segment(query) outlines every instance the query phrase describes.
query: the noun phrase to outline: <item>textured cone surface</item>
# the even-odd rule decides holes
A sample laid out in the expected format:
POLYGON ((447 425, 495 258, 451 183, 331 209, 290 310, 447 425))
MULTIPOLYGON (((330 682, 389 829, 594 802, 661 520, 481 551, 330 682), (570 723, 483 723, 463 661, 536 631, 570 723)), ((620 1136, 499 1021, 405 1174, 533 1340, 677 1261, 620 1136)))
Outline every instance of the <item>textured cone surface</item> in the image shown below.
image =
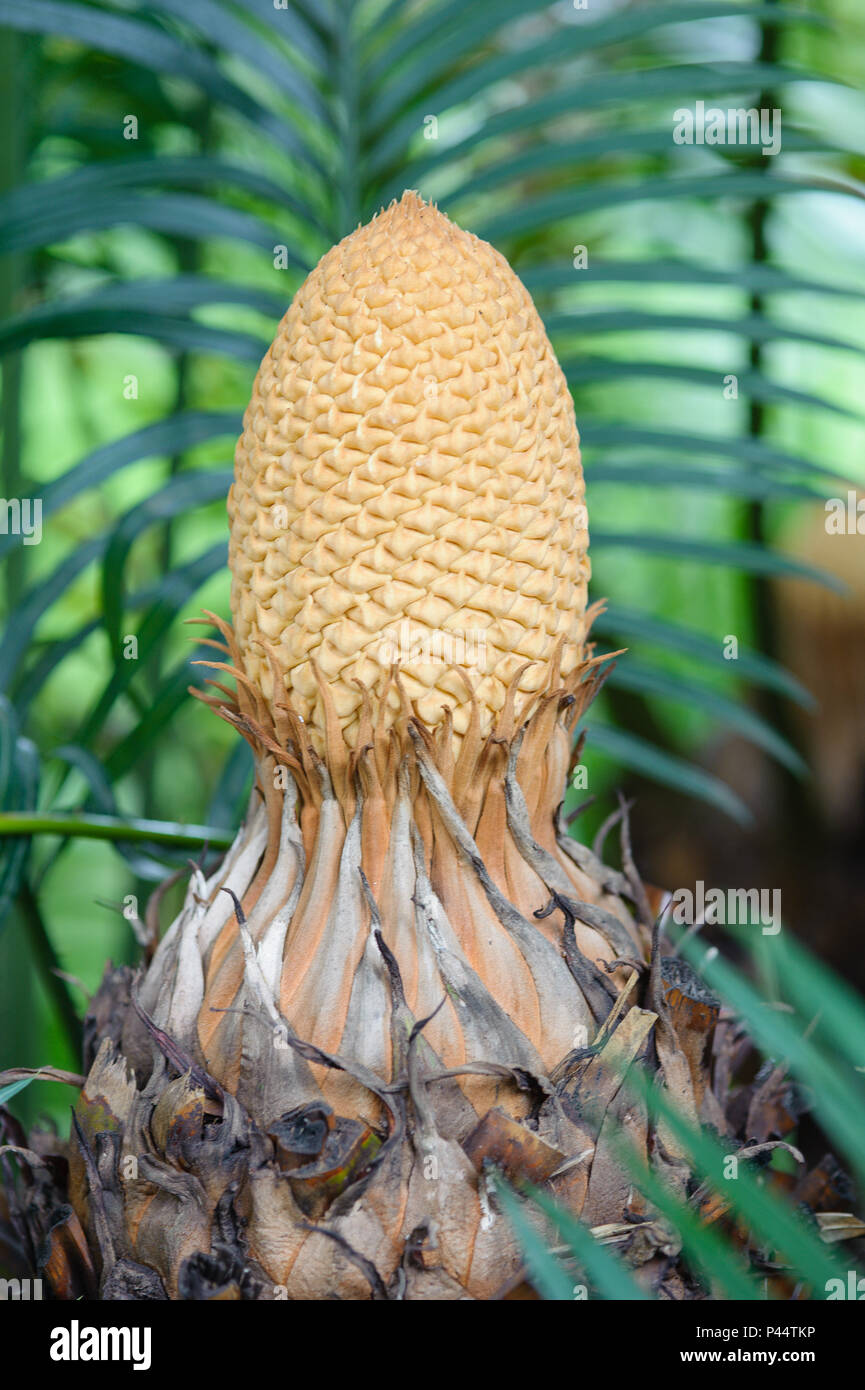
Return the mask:
POLYGON ((529 660, 520 690, 539 690, 559 640, 564 639, 563 676, 578 664, 589 567, 579 443, 570 394, 530 296, 500 253, 409 193, 327 253, 296 295, 258 374, 236 453, 236 475, 230 498, 233 619, 246 673, 272 700, 273 675, 263 643, 273 649, 283 687, 296 711, 318 731, 324 721, 313 662, 327 682, 348 741, 353 743, 361 701, 356 680, 372 688, 396 660, 420 717, 434 726, 450 706, 456 735, 464 734, 470 719, 465 682, 448 665, 473 667, 482 712, 498 712, 513 674, 529 660))

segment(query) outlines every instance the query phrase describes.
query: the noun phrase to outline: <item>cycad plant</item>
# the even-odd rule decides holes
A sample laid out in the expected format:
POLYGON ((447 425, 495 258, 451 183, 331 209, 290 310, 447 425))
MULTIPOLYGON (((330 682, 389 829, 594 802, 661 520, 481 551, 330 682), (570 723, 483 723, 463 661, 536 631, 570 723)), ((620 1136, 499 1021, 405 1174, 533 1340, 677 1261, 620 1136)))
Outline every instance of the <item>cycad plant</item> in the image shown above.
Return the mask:
MULTIPOLYGON (((331 252, 304 283, 260 369, 239 449, 232 513, 233 633, 220 619, 222 660, 239 684, 210 697, 253 749, 256 774, 245 824, 222 866, 201 865, 144 978, 109 973, 84 1029, 89 1072, 71 1140, 70 1207, 31 1202, 27 1219, 59 1248, 57 1293, 199 1297, 233 1288, 242 1296, 490 1296, 519 1268, 518 1247, 490 1207, 489 1164, 546 1182, 595 1225, 621 1218, 622 1181, 578 1158, 592 1141, 593 1105, 577 1093, 585 1072, 603 1088, 637 1057, 659 1073, 693 1118, 732 1132, 705 1072, 716 1007, 686 971, 666 972, 651 899, 635 874, 623 812, 622 868, 610 869, 566 833, 559 814, 575 734, 604 665, 586 648, 585 551, 572 405, 531 301, 500 256, 412 197, 331 252), (488 661, 474 687, 465 654, 482 632, 488 661), (432 324, 441 348, 427 348, 417 322, 432 324)), ((767 378, 762 344, 781 336, 843 348, 844 343, 769 319, 766 294, 824 288, 765 260, 770 200, 819 186, 846 197, 855 190, 824 173, 775 174, 759 149, 688 150, 673 143, 670 102, 755 103, 810 74, 777 59, 779 36, 809 22, 780 6, 659 5, 588 19, 524 3, 472 6, 139 5, 135 8, 34 3, 0 8, 10 27, 69 38, 111 58, 112 85, 99 92, 102 60, 83 66, 80 89, 101 113, 101 133, 68 98, 59 104, 66 133, 36 143, 38 181, 6 195, 3 246, 60 293, 16 312, 4 330, 9 355, 40 339, 109 332, 150 336, 180 353, 173 412, 90 454, 44 491, 43 519, 154 452, 170 459, 157 488, 30 586, 13 565, 6 639, 6 832, 40 829, 111 837, 142 879, 160 876, 162 848, 228 841, 245 767, 233 749, 204 828, 120 815, 121 796, 159 809, 145 760, 185 701, 189 658, 163 665, 175 617, 225 560, 222 541, 189 553, 185 519, 226 492, 230 475, 192 451, 240 428, 194 381, 200 353, 257 363, 265 344, 249 326, 277 316, 318 256, 411 184, 506 253, 543 311, 598 455, 594 475, 626 503, 633 481, 744 496, 755 536, 767 498, 813 496, 817 467, 763 439, 765 404, 829 408, 811 393, 767 378), (736 336, 732 376, 751 409, 743 432, 634 424, 628 379, 645 375, 723 392, 726 370, 587 351, 599 333, 716 330, 720 322, 736 336), (694 209, 705 198, 735 200, 729 223, 753 229, 748 265, 595 256, 574 222, 655 199, 694 209), (44 780, 22 716, 75 651, 106 635, 113 665, 89 712, 56 757, 88 784, 89 804, 69 815, 69 774, 44 780), (582 286, 649 281, 665 286, 715 283, 748 300, 748 312, 659 313, 631 306, 579 312, 582 286), (680 25, 747 14, 752 56, 718 64, 664 60, 688 56, 680 25), (30 650, 37 622, 90 564, 103 565, 99 614, 30 650), (144 228, 176 273, 131 277, 105 227, 144 228), (133 544, 154 526, 160 535, 139 591, 125 588, 133 544), (219 253, 220 240, 259 248, 256 260, 219 253), (210 307, 244 309, 228 328, 210 307)), ((759 575, 796 566, 753 541, 694 539, 641 526, 593 530, 593 550, 686 556, 759 575)), ((626 662, 610 678, 631 694, 684 698, 734 724, 792 766, 795 754, 765 721, 703 683, 626 662)), ((622 727, 593 725, 591 740, 646 771, 738 810, 727 788, 622 727)), ((632 604, 594 617, 608 647, 641 634, 723 664, 720 646, 632 604)), ((19 904, 50 967, 37 889, 59 852, 27 865, 28 841, 16 840, 5 857, 3 893, 19 904)), ((773 662, 741 649, 737 669, 776 691, 798 692, 773 662)), ((82 50, 53 42, 36 57, 57 87, 82 50)), ((827 142, 788 121, 785 149, 820 156, 827 142)), ((158 900, 138 929, 149 959, 159 931, 158 900)), ((635 1130, 653 1153, 657 1131, 639 1106, 635 1130)), ((15 400, 4 391, 7 443, 15 444, 15 400)), ((47 974, 73 1029, 67 991, 47 974)), ((670 1182, 687 1182, 674 1151, 670 1182)))
POLYGON ((110 971, 89 1012, 89 1071, 75 1109, 66 1206, 30 1197, 15 1212, 53 1245, 52 1287, 66 1298, 97 1288, 101 1297, 491 1298, 518 1276, 523 1258, 510 1226, 491 1211, 490 1169, 543 1181, 594 1228, 628 1220, 631 1174, 608 1148, 604 1126, 618 1121, 667 1187, 684 1192, 689 1173, 681 1151, 624 1084, 630 1071, 646 1066, 691 1117, 730 1130, 707 1066, 718 1006, 683 964, 661 954, 659 932, 624 838, 624 871, 606 868, 558 821, 574 728, 597 689, 601 659, 586 644, 587 534, 574 406, 530 298, 502 257, 410 192, 327 254, 298 292, 258 373, 239 444, 230 502, 233 629, 220 620, 215 667, 236 680, 205 699, 251 743, 257 769, 248 814, 227 857, 208 880, 195 868, 182 909, 142 975, 110 971), (474 661, 433 650, 435 636, 471 649, 474 661))

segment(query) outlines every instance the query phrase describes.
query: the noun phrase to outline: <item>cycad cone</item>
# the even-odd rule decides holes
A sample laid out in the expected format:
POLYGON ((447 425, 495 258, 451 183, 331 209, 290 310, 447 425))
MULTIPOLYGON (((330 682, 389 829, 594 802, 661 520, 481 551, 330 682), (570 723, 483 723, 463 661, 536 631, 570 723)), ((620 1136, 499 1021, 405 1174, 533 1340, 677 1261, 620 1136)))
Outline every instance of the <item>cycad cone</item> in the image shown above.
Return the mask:
MULTIPOLYGON (((338 719, 350 742, 356 743, 363 687, 375 689, 397 659, 405 692, 426 725, 435 726, 449 708, 457 736, 465 734, 472 714, 465 677, 446 663, 461 651, 473 659, 475 694, 486 730, 520 669, 519 691, 539 691, 561 641, 563 676, 572 673, 581 657, 589 564, 579 443, 570 394, 531 298, 500 253, 409 193, 327 253, 296 295, 256 378, 236 456, 236 478, 230 498, 233 625, 246 672, 272 701, 288 697, 322 746, 324 714, 314 663, 329 688, 338 719)), ((395 691, 390 692, 390 716, 401 708, 395 691)))
MULTIPOLYGON (((603 866, 558 825, 575 726, 597 687, 600 667, 585 647, 587 542, 578 441, 570 396, 530 297, 501 256, 410 193, 328 253, 298 292, 257 375, 230 496, 233 630, 219 623, 236 689, 210 701, 253 744, 258 772, 247 819, 225 861, 208 882, 196 870, 181 914, 163 939, 139 993, 142 1015, 126 1015, 121 1046, 146 1094, 120 1081, 113 1049, 105 1042, 79 1109, 122 1110, 123 1151, 135 1152, 143 1113, 163 1164, 177 1164, 170 1136, 188 1131, 192 1092, 206 1111, 223 1104, 224 1183, 215 1180, 213 1122, 183 1148, 184 1175, 209 1165, 199 1201, 178 1214, 176 1185, 154 1186, 154 1167, 123 1191, 132 1254, 182 1293, 213 1237, 215 1209, 233 1181, 246 1261, 291 1297, 369 1296, 369 1274, 346 1254, 345 1241, 375 1267, 384 1285, 417 1297, 488 1296, 520 1263, 507 1221, 485 1214, 483 1164, 510 1135, 509 1153, 530 1151, 536 1180, 564 1164, 564 1192, 574 1209, 607 1221, 602 1184, 591 1192, 586 1131, 567 1116, 558 1092, 570 1074, 562 1060, 595 1037, 628 970, 606 973, 598 963, 644 955, 647 941, 621 899, 634 896, 633 882, 603 866), (331 1110, 329 1149, 308 1149, 300 1174, 295 1131, 331 1110), (159 1088, 189 1060, 218 1083, 210 1094, 195 1071, 184 1092, 159 1088), (478 660, 461 668, 433 638, 459 635, 478 660), (563 933, 563 902, 575 903, 575 938, 563 933), (249 1151, 240 1162, 228 1141, 242 1131, 249 1151), (377 1126, 377 1136, 359 1138, 358 1120, 377 1126), (406 621, 412 648, 400 651, 406 621)), ((641 1046, 653 1015, 631 1009, 631 1044, 641 1046)))

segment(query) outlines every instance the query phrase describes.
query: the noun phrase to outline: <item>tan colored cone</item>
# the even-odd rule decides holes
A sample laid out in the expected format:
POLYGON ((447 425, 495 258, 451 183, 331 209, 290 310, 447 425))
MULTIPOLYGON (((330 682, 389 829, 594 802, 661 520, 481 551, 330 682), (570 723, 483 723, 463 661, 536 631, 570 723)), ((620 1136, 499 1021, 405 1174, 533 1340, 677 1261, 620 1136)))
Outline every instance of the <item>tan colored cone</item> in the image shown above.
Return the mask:
POLYGON ((471 716, 466 684, 451 665, 470 672, 485 720, 503 706, 509 681, 524 662, 532 662, 519 687, 526 692, 541 689, 558 643, 564 642, 562 675, 572 672, 580 659, 589 564, 579 441, 569 392, 531 298, 502 255, 410 192, 328 252, 298 291, 259 370, 236 454, 236 476, 230 497, 233 620, 247 675, 273 700, 273 679, 264 644, 273 647, 286 699, 319 732, 324 721, 314 664, 329 685, 348 743, 353 744, 362 697, 356 682, 372 688, 396 660, 421 719, 434 726, 450 706, 456 735, 465 733, 471 716))

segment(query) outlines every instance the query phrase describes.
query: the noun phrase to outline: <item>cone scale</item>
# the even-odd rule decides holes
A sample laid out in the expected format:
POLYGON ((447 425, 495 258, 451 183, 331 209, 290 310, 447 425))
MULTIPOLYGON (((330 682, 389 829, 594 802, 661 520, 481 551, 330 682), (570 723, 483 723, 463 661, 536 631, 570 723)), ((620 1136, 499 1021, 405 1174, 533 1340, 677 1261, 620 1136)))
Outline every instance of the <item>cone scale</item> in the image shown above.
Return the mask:
MULTIPOLYGON (((529 295, 500 254, 409 193, 325 255, 297 294, 259 371, 239 442, 230 505, 233 626, 215 617, 213 709, 251 743, 257 771, 247 816, 226 858, 209 879, 194 871, 183 906, 140 979, 113 973, 96 1000, 90 1074, 79 1102, 71 1187, 77 1220, 95 1240, 94 1174, 111 1188, 111 1251, 99 1250, 103 1298, 154 1285, 167 1297, 491 1298, 517 1275, 522 1261, 509 1224, 490 1202, 487 1165, 542 1183, 591 1223, 621 1221, 630 1186, 592 1167, 597 1135, 573 1091, 587 1065, 625 1066, 646 1050, 657 1013, 635 1005, 652 929, 644 893, 633 873, 610 870, 566 833, 559 817, 577 728, 607 669, 588 642, 588 541, 579 445, 570 394, 529 295)), ((703 1094, 669 1028, 657 1051, 696 1108, 703 1094)), ((650 1143, 644 1116, 637 1145, 650 1143)))

